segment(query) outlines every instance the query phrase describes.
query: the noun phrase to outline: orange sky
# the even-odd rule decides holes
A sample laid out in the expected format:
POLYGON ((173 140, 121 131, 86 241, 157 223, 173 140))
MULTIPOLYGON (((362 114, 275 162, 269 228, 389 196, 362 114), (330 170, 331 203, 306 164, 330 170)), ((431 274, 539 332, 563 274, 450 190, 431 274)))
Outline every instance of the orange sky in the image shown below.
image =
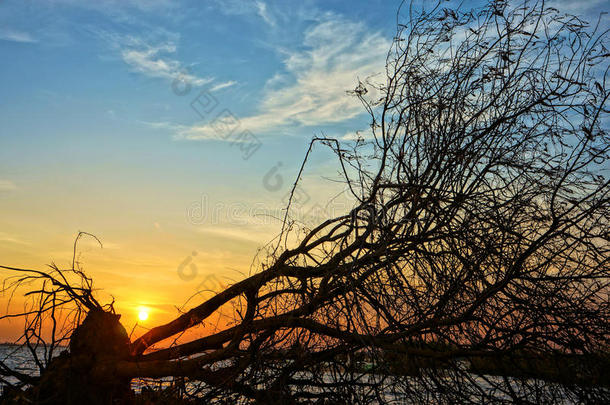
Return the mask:
MULTIPOLYGON (((103 304, 112 295, 127 330, 133 328, 140 305, 152 310, 144 326, 158 325, 178 315, 177 309, 207 280, 206 288, 217 289, 248 274, 256 251, 280 231, 285 203, 313 135, 349 140, 368 135, 370 120, 359 99, 349 92, 363 79, 383 74, 387 52, 395 31, 396 3, 374 4, 362 1, 357 6, 323 1, 308 4, 244 2, 233 8, 223 2, 189 3, 161 1, 78 2, 60 1, 35 3, 9 0, 0 2, 0 53, 9 62, 0 66, 0 265, 40 269, 53 262, 63 269, 71 264, 73 241, 79 231, 91 232, 103 242, 103 250, 92 239, 82 239, 79 260, 87 274, 93 278, 103 304), (197 268, 197 276, 187 280, 179 276, 178 266, 189 258, 197 268)), ((346 213, 352 204, 337 197, 345 185, 327 180, 338 178, 337 160, 323 145, 315 146, 300 182, 305 191, 296 193, 296 218, 313 227, 323 218, 346 213)), ((22 332, 22 321, 0 321, 0 341, 10 341, 22 332)), ((0 296, 0 314, 5 314, 8 297, 0 296)), ((10 311, 19 311, 23 303, 17 296, 10 311)), ((370 88, 371 100, 380 95, 370 88)), ((11 274, 0 270, 0 279, 11 274)))
MULTIPOLYGON (((101 290, 96 294, 102 303, 109 302, 111 294, 115 299, 115 310, 122 315, 121 322, 130 331, 137 319, 139 308, 143 306, 149 309, 149 318, 140 324, 145 327, 153 326, 170 320, 179 314, 176 307, 184 304, 190 296, 202 289, 220 290, 222 286, 240 278, 239 269, 246 272, 256 251, 257 243, 247 240, 233 240, 216 235, 210 237, 204 233, 197 235, 202 242, 188 241, 183 237, 153 226, 149 233, 140 234, 136 232, 128 236, 124 234, 100 237, 105 245, 102 249, 91 239, 83 238, 79 244, 80 260, 86 273, 94 279, 94 286, 101 290), (182 278, 177 268, 185 261, 196 266, 196 276, 191 276, 192 268, 186 266, 182 278), (192 257, 192 252, 198 253, 192 257)), ((44 269, 45 263, 55 262, 59 267, 70 268, 73 234, 60 235, 54 239, 43 233, 33 237, 34 241, 25 242, 26 238, 4 241, 0 246, 0 254, 3 264, 25 268, 44 269)), ((0 321, 0 340, 12 340, 22 332, 23 320, 0 321)), ((17 295, 11 304, 10 310, 15 313, 23 306, 23 299, 17 295)), ((2 313, 7 309, 8 297, 5 293, 0 299, 2 313)), ((0 277, 4 278, 15 273, 1 270, 0 277)), ((203 295, 190 300, 191 305, 201 301, 203 295)))
MULTIPOLYGON (((55 263, 61 268, 70 268, 74 240, 79 230, 93 233, 102 241, 103 248, 92 238, 83 235, 78 244, 78 259, 87 275, 93 278, 100 303, 111 302, 110 294, 115 298, 115 310, 122 315, 121 321, 129 332, 135 324, 140 306, 149 308, 149 318, 140 324, 144 327, 152 327, 167 322, 180 314, 177 309, 200 290, 218 290, 247 276, 259 248, 270 242, 281 228, 282 200, 272 195, 253 195, 243 190, 235 190, 234 201, 245 201, 235 210, 235 204, 222 204, 206 196, 203 201, 177 199, 169 205, 145 195, 119 207, 115 206, 122 198, 83 205, 82 200, 87 198, 86 191, 82 197, 77 193, 74 198, 38 199, 33 196, 43 194, 36 189, 26 188, 2 195, 3 212, 0 216, 0 264, 20 268, 43 269, 50 263, 55 263), (200 212, 193 212, 202 207, 208 214, 206 221, 199 221, 200 212), (196 273, 193 277, 191 264, 195 266, 196 273)), ((343 185, 326 182, 317 175, 305 175, 302 180, 311 198, 305 209, 292 211, 314 224, 319 219, 302 213, 319 203, 324 203, 343 189, 343 185)), ((23 320, 0 320, 0 341, 11 341, 22 333, 23 320)), ((348 205, 344 198, 338 197, 327 210, 328 214, 342 214, 348 205)), ((17 294, 9 310, 15 312, 22 308, 24 300, 17 294)), ((194 296, 184 309, 191 308, 206 297, 194 296)), ((0 296, 0 307, 4 314, 8 300, 7 294, 0 296)), ((1 270, 0 279, 15 273, 1 270)), ((141 327, 134 335, 145 332, 141 327)))

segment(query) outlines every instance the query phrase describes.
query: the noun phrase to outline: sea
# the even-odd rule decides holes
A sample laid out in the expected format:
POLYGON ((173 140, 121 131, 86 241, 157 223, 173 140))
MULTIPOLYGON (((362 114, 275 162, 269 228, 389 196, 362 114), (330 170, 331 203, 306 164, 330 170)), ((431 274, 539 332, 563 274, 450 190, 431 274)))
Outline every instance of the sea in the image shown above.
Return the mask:
MULTIPOLYGON (((20 345, 6 344, 0 344, 0 363, 9 369, 31 376, 38 376, 40 372, 31 350, 20 345)), ((134 391, 138 393, 145 387, 154 387, 156 388, 169 386, 172 382, 172 378, 155 379, 138 378, 133 380, 131 384, 134 391)), ((18 379, 14 377, 3 377, 0 371, 0 396, 7 387, 7 382, 13 384, 17 383, 18 379), (4 383, 1 379, 5 379, 4 383)), ((38 358, 45 358, 45 353, 44 348, 38 348, 36 351, 38 358)), ((66 348, 58 347, 54 353, 53 357, 60 354, 66 348)))
MULTIPOLYGON (((9 344, 0 344, 0 361, 5 367, 23 374, 34 376, 39 375, 39 368, 34 360, 30 350, 21 346, 9 344)), ((133 379, 131 385, 133 390, 137 393, 141 392, 144 387, 162 388, 170 385, 173 379, 170 377, 162 379, 133 379)), ((483 391, 488 391, 495 390, 489 383, 496 379, 501 377, 485 376, 478 376, 472 375, 473 380, 477 380, 476 385, 483 391)), ((398 397, 394 394, 388 392, 383 403, 404 404, 409 404, 410 402, 398 397)), ((1 395, 6 386, 6 382, 13 383, 17 383, 17 379, 13 377, 0 377, 6 380, 4 383, 0 378, 0 393, 1 395)), ((554 403, 559 404, 570 404, 579 403, 566 399, 565 401, 559 400, 554 403)), ((39 357, 44 357, 44 349, 40 348, 36 351, 39 357)), ((333 379, 329 373, 323 377, 331 383, 333 379)), ((65 348, 56 351, 55 355, 59 355, 65 348)), ((431 394, 431 398, 435 398, 436 394, 431 394)), ((396 378, 411 378, 409 377, 393 377, 396 378)), ((513 389, 519 389, 516 385, 513 389)), ((369 377, 375 378, 374 374, 369 377)), ((368 377, 364 376, 365 380, 368 377)))

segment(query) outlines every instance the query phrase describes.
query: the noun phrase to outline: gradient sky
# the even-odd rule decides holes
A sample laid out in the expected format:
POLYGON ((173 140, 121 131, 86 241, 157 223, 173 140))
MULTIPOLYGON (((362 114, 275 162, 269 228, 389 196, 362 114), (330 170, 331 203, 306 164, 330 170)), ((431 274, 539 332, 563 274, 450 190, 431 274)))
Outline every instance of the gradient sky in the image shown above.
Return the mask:
MULTIPOLYGON (((71 262, 73 241, 78 231, 87 231, 102 239, 103 250, 89 239, 80 243, 80 261, 104 297, 113 294, 125 325, 131 328, 140 305, 151 309, 148 326, 171 319, 179 306, 202 285, 217 288, 248 273, 257 248, 269 241, 280 229, 281 210, 311 137, 319 134, 348 139, 367 127, 367 117, 358 101, 346 93, 362 79, 383 73, 385 57, 395 30, 397 1, 282 1, 56 0, 40 1, 0 0, 0 264, 39 269, 52 262, 65 267, 71 262), (178 268, 193 263, 198 275, 190 281, 178 276, 178 268)), ((303 179, 303 213, 319 208, 340 215, 350 204, 339 199, 327 204, 341 187, 323 179, 337 174, 332 155, 317 147, 303 179)), ((565 11, 596 12, 604 2, 560 2, 565 11)), ((0 341, 14 337, 22 323, 1 322, 0 341)), ((6 310, 6 297, 0 297, 1 313, 6 310)))
MULTIPOLYGON (((133 325, 138 306, 151 307, 150 325, 167 320, 204 281, 210 286, 247 275, 256 250, 279 232, 281 208, 312 136, 322 134, 341 138, 366 127, 366 117, 357 100, 345 93, 362 79, 381 72, 394 30, 397 1, 340 2, 336 1, 275 2, 251 1, 100 1, 94 2, 60 0, 52 1, 0 1, 0 84, 0 263, 39 269, 52 262, 65 267, 70 263, 72 243, 79 229, 97 235, 105 246, 101 249, 91 240, 83 239, 80 248, 82 265, 104 294, 113 294, 126 327, 133 325), (197 266, 197 277, 190 281, 179 277, 178 266, 188 260, 197 266)), ((303 210, 327 199, 319 174, 334 175, 331 156, 319 148, 303 181, 309 198, 303 210)), ((21 326, 21 322, 0 325, 0 337, 10 338, 21 326)))

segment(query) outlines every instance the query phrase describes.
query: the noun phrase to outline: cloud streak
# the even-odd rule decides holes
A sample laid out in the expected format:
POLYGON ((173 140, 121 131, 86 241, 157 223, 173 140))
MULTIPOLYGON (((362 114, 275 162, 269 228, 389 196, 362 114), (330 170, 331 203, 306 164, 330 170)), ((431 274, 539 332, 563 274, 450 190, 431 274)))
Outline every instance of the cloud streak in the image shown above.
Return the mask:
POLYGON ((179 34, 160 29, 154 30, 144 37, 129 35, 122 35, 118 33, 101 30, 91 29, 92 34, 106 42, 114 51, 118 52, 122 61, 129 67, 131 71, 148 77, 164 79, 171 81, 178 80, 184 85, 199 87, 206 85, 212 86, 210 90, 215 91, 237 84, 236 81, 215 82, 215 78, 211 76, 205 77, 192 73, 188 66, 176 58, 178 48, 177 43, 180 38, 179 34))
POLYGON ((35 43, 39 41, 33 37, 28 33, 19 31, 11 30, 0 30, 0 40, 15 42, 22 43, 35 43))
POLYGON ((196 86, 201 86, 213 81, 213 78, 207 78, 199 77, 189 73, 188 71, 180 62, 165 55, 176 53, 176 46, 172 43, 166 43, 154 46, 144 44, 137 47, 130 47, 121 51, 122 60, 136 72, 150 77, 159 78, 164 78, 172 80, 178 78, 183 81, 196 86))
POLYGON ((232 80, 224 82, 215 85, 210 88, 210 91, 214 92, 222 89, 227 88, 236 84, 237 84, 237 82, 232 80))
POLYGON ((29 245, 29 243, 22 240, 4 232, 0 232, 0 241, 2 242, 6 242, 16 244, 25 245, 29 245))
POLYGON ((268 11, 267 6, 264 2, 260 1, 256 1, 255 5, 257 9, 257 13, 265 22, 266 23, 272 27, 275 27, 276 25, 275 21, 268 11))
MULTIPOLYGON (((358 78, 363 80, 371 76, 384 72, 385 57, 390 45, 390 41, 377 32, 369 32, 364 24, 350 21, 335 15, 327 15, 304 33, 303 50, 298 51, 282 50, 284 71, 277 74, 268 81, 259 112, 249 116, 241 117, 241 128, 261 135, 276 134, 288 127, 309 127, 342 122, 353 118, 363 112, 360 102, 346 91, 356 88, 358 78)), ((198 140, 217 139, 214 130, 209 123, 181 130, 178 139, 198 140)))
POLYGON ((220 12, 226 15, 257 15, 267 24, 272 28, 276 26, 276 21, 265 2, 259 0, 255 1, 247 0, 249 1, 239 0, 215 0, 214 2, 220 12))
POLYGON ((17 189, 17 187, 12 181, 8 180, 4 180, 0 179, 0 192, 5 191, 12 191, 17 189))

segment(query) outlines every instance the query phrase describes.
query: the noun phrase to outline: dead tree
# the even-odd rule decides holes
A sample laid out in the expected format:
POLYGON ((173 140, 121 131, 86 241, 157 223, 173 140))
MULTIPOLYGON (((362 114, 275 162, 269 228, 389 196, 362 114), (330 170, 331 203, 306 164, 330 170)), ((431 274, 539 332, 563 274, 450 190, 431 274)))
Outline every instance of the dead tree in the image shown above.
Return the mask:
POLYGON ((356 203, 351 211, 306 230, 295 243, 288 242, 295 229, 288 210, 278 242, 269 247, 254 274, 232 285, 164 325, 155 327, 128 345, 130 352, 93 362, 87 374, 129 379, 136 377, 184 377, 193 397, 232 403, 364 403, 403 400, 409 403, 554 402, 560 399, 577 402, 602 402, 610 400, 610 332, 609 199, 608 68, 607 30, 545 6, 544 2, 525 2, 512 9, 505 1, 494 1, 476 10, 445 9, 441 3, 425 9, 408 4, 398 12, 398 30, 388 57, 383 82, 361 82, 354 92, 371 117, 370 134, 348 145, 331 138, 315 138, 309 148, 322 143, 336 152, 338 172, 356 203), (199 339, 158 350, 153 347, 216 315, 223 308, 233 309, 234 325, 199 339))

